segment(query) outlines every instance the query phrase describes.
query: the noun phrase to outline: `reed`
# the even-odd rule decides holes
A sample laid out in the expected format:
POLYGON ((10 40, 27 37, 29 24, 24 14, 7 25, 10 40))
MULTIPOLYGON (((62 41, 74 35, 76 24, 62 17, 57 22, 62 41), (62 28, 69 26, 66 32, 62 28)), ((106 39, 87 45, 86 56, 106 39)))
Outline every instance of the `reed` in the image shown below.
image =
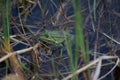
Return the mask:
MULTIPOLYGON (((10 5, 11 7, 10 3, 11 5, 11 0, 2 0, 1 6, 2 5, 3 5, 1 10, 2 12, 2 20, 3 34, 4 39, 3 43, 4 47, 4 52, 8 54, 13 51, 10 45, 10 18, 11 12, 10 5)), ((12 67, 14 72, 17 74, 17 78, 19 78, 16 80, 24 80, 24 79, 21 67, 15 55, 14 55, 9 58, 11 66, 12 67)), ((6 61, 6 64, 8 68, 8 61, 6 61)))

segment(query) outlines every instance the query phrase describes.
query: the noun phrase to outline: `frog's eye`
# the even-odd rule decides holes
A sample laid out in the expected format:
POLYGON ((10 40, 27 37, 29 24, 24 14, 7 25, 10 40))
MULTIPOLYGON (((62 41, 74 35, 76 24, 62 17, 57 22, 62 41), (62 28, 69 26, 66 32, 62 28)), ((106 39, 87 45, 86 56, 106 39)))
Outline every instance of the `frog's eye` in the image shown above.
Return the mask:
POLYGON ((46 33, 44 36, 48 38, 49 37, 46 33))

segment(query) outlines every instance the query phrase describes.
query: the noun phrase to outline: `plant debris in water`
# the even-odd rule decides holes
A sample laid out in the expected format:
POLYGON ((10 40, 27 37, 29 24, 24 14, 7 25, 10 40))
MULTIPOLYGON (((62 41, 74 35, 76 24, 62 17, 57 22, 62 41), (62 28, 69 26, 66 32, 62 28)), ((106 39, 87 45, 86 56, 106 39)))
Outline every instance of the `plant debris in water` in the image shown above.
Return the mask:
MULTIPOLYGON (((10 17, 10 30, 9 28, 10 34, 9 36, 10 40, 10 48, 14 51, 12 51, 16 56, 21 66, 23 74, 26 80, 51 80, 56 79, 61 80, 61 79, 65 80, 71 78, 78 80, 87 80, 89 75, 91 79, 96 79, 115 80, 119 80, 120 76, 118 72, 119 66, 117 63, 120 52, 120 38, 119 31, 120 33, 119 20, 120 16, 119 9, 120 9, 119 5, 120 1, 118 0, 81 0, 79 5, 79 0, 76 4, 78 8, 74 9, 75 5, 71 0, 11 0, 10 6, 11 13, 9 13, 10 17), (84 61, 84 54, 83 56, 81 48, 75 49, 77 44, 76 45, 76 40, 75 36, 81 36, 78 34, 76 34, 76 24, 80 22, 79 19, 76 22, 77 16, 75 19, 76 14, 79 18, 80 13, 82 22, 80 25, 83 31, 83 35, 85 47, 85 54, 89 54, 90 61, 86 64, 84 61), (77 11, 80 12, 78 15, 77 11), (98 76, 95 76, 95 72, 96 74, 98 76), (81 11, 76 10, 78 9, 81 11), (86 73, 89 72, 90 74, 86 73), (75 53, 78 52, 78 54, 75 53), (113 76, 110 75, 113 74, 113 76)), ((9 65, 8 73, 6 73, 6 69, 7 71, 5 60, 12 56, 8 56, 7 58, 3 59, 6 55, 4 49, 4 35, 2 20, 0 20, 0 26, 1 24, 0 31, 0 80, 5 80, 5 75, 11 80, 15 80, 11 78, 16 78, 16 75, 12 67, 10 62, 9 65)), ((0 1, 0 7, 4 6, 3 0, 0 1)), ((0 8, 0 18, 4 17, 1 14, 2 8, 0 8)), ((82 39, 79 37, 78 44, 79 44, 82 39)))

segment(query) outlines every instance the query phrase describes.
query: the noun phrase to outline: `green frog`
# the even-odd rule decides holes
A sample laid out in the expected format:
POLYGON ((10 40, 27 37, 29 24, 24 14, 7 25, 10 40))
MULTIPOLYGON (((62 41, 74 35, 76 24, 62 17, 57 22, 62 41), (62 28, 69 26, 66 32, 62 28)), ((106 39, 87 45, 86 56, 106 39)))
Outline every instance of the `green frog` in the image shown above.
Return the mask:
POLYGON ((71 40, 72 40, 73 35, 69 33, 71 32, 70 31, 58 30, 45 30, 45 31, 41 33, 39 37, 40 39, 41 40, 47 43, 54 45, 61 46, 61 44, 66 40, 64 39, 71 40))

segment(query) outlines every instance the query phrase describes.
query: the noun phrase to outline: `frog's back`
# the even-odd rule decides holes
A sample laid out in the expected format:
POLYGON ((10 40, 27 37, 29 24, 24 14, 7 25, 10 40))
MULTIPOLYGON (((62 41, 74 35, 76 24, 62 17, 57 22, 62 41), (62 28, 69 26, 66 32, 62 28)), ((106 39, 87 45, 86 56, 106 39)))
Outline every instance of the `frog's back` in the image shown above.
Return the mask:
POLYGON ((46 30, 40 34, 40 39, 45 40, 49 41, 47 40, 51 41, 55 41, 53 42, 60 44, 58 43, 62 43, 65 39, 66 38, 70 40, 72 40, 72 34, 70 34, 70 31, 65 30, 67 31, 61 30, 46 30))

